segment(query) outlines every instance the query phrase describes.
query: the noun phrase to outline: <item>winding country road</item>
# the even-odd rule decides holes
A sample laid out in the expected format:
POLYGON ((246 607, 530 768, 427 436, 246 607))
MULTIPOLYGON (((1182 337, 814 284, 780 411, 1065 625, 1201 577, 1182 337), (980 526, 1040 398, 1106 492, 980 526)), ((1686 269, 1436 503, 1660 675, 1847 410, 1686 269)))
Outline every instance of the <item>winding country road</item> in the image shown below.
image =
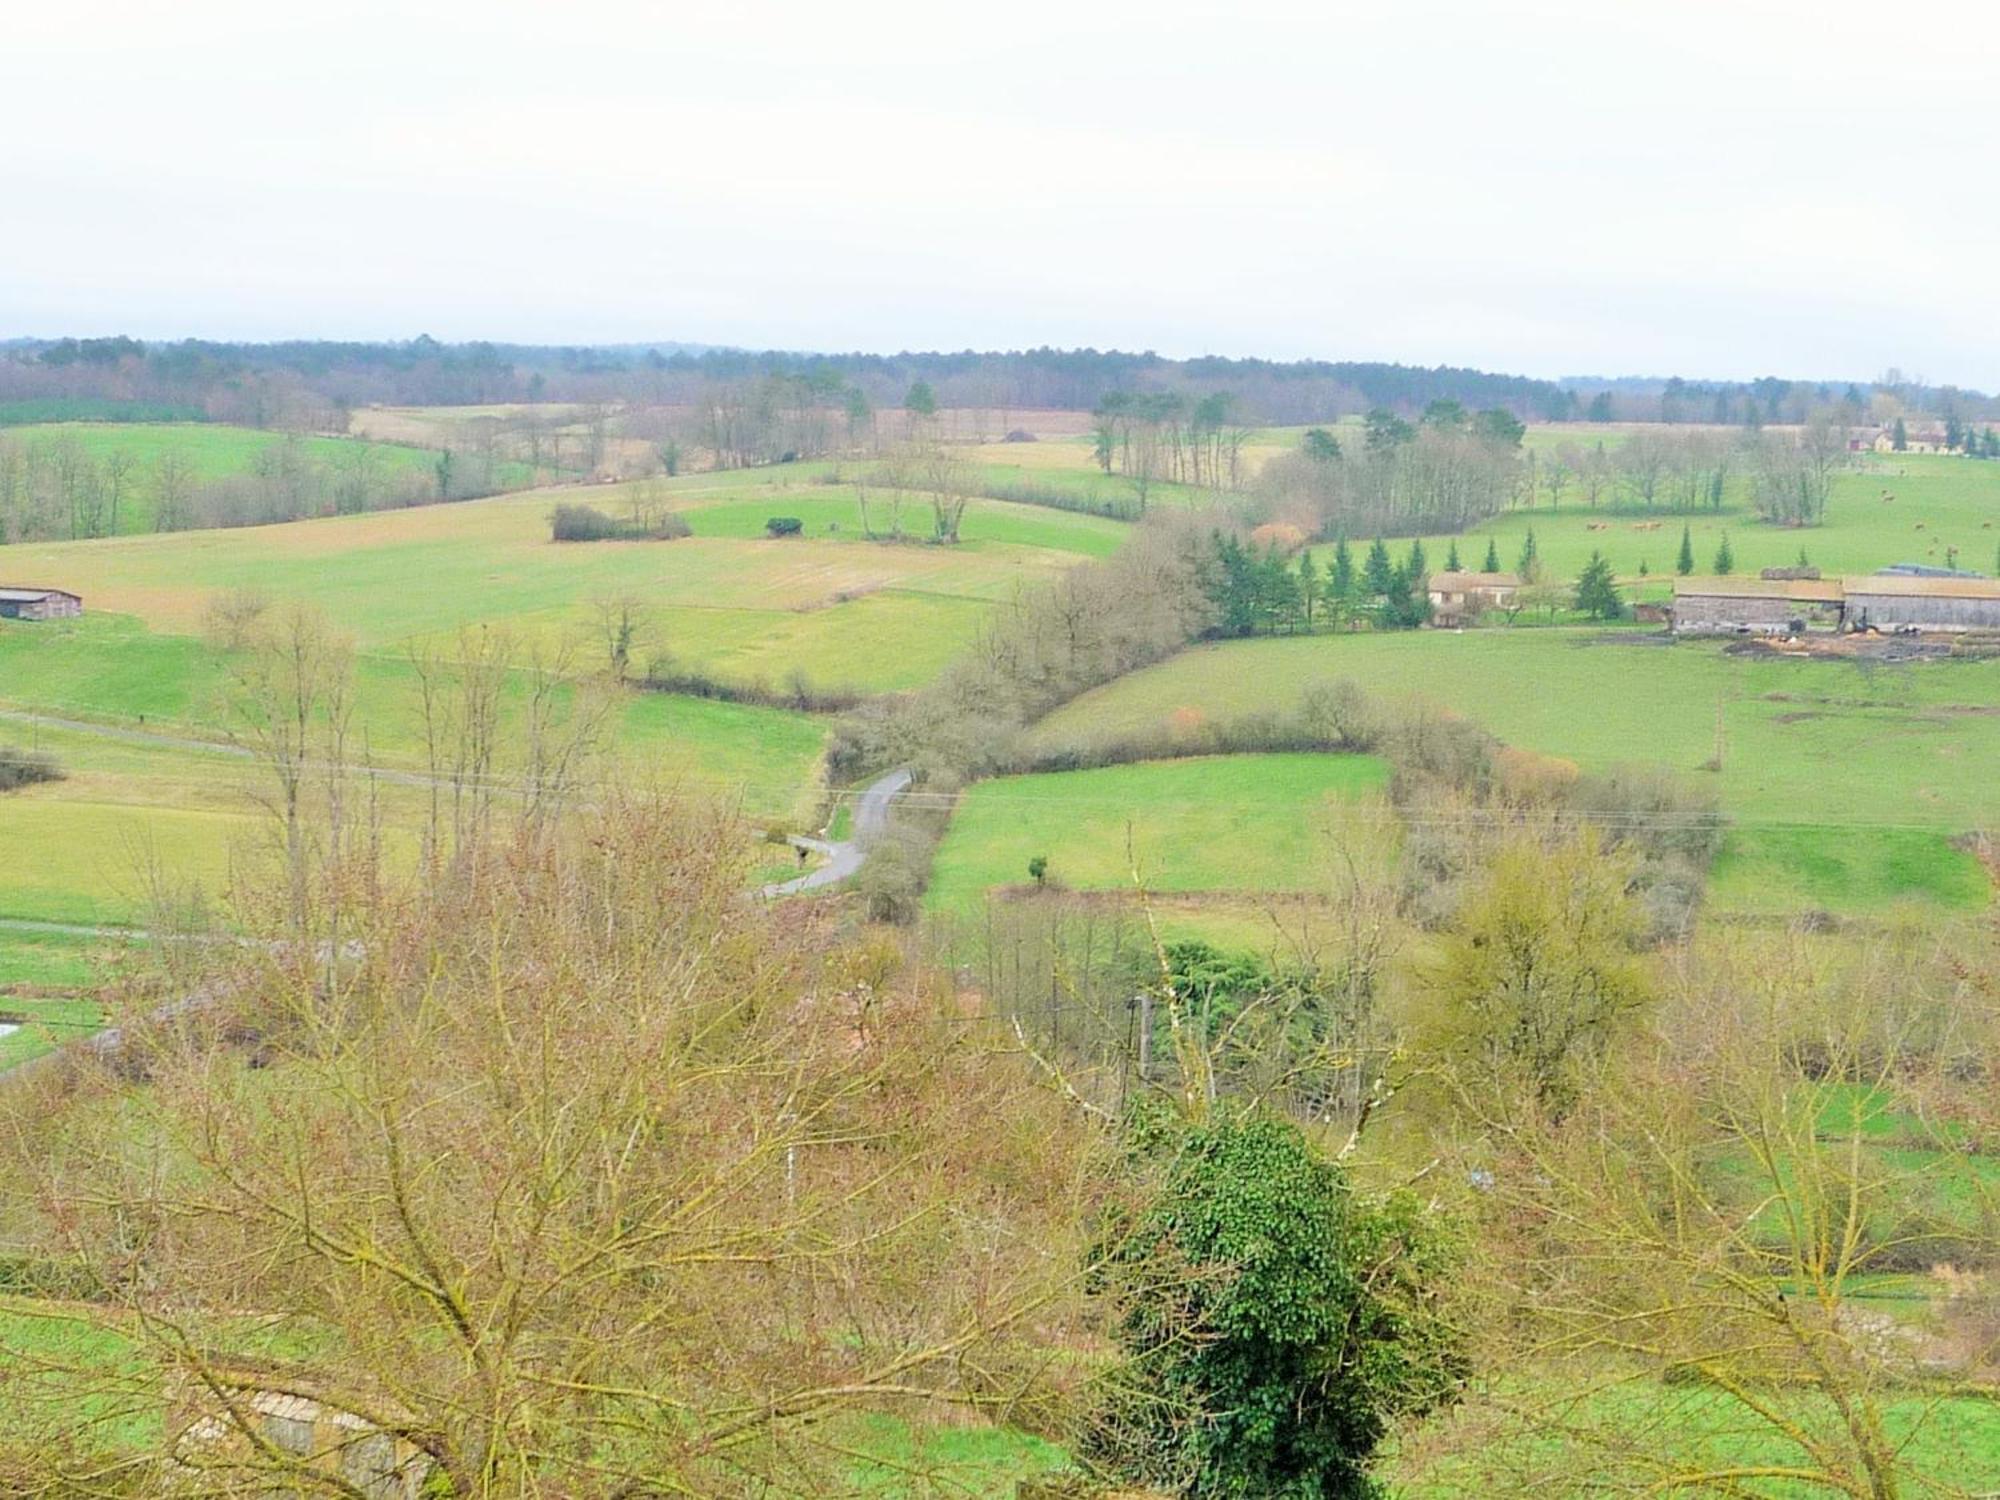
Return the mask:
POLYGON ((770 899, 833 886, 853 876, 860 868, 868 846, 885 828, 891 803, 911 785, 912 776, 906 768, 883 776, 864 789, 854 805, 852 838, 837 842, 797 836, 790 841, 794 847, 826 855, 827 863, 805 875, 765 886, 761 895, 770 899))

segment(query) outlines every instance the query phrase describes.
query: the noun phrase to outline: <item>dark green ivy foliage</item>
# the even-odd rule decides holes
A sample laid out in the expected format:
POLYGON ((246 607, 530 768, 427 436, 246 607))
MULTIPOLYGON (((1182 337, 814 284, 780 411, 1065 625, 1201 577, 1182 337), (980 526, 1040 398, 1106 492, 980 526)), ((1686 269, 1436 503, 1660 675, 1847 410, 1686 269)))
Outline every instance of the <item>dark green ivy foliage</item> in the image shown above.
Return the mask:
POLYGON ((1366 1500, 1382 1493, 1367 1469, 1392 1420, 1449 1402, 1469 1369, 1458 1337, 1435 1307, 1434 1292, 1456 1261, 1455 1240, 1411 1194, 1374 1202, 1355 1196, 1341 1167, 1318 1151, 1294 1123, 1266 1114, 1242 1113, 1193 1124, 1154 1116, 1133 1130, 1134 1165, 1157 1174, 1157 1191, 1098 1247, 1103 1289, 1118 1299, 1124 1365, 1105 1385, 1100 1419, 1080 1446, 1083 1459, 1107 1477, 1155 1486, 1199 1500, 1366 1500))

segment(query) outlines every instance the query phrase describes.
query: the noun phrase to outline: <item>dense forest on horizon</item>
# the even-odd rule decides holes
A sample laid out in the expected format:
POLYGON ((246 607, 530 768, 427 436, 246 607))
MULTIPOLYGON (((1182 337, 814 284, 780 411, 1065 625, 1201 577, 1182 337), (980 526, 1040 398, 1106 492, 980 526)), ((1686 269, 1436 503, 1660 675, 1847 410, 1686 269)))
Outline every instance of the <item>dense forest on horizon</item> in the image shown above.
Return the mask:
POLYGON ((1113 392, 1229 393, 1247 417, 1270 424, 1302 424, 1383 408, 1410 415, 1439 400, 1506 409, 1527 420, 1711 422, 1748 425, 1803 421, 1810 412, 1843 402, 1861 419, 1886 395, 1903 411, 1966 419, 2000 417, 2000 401, 1984 393, 1906 380, 1896 371, 1870 384, 1765 378, 1747 382, 1638 377, 1541 379, 1465 368, 1374 362, 1205 357, 1176 360, 1148 352, 1051 349, 874 354, 744 350, 687 344, 541 346, 487 342, 444 343, 426 336, 395 342, 288 341, 262 344, 197 340, 147 342, 121 337, 0 342, 0 423, 67 415, 224 420, 249 424, 334 427, 344 410, 369 404, 431 406, 540 402, 624 402, 654 405, 696 404, 715 385, 775 376, 847 385, 879 406, 899 405, 919 381, 946 407, 1091 410, 1113 392))

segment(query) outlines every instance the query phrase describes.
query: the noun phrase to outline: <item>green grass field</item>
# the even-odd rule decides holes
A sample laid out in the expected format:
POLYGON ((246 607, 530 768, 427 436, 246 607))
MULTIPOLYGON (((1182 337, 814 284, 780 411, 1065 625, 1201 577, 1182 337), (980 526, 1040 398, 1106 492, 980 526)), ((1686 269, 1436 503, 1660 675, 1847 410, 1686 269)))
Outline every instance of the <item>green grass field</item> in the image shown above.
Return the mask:
MULTIPOLYGON (((256 763, 231 751, 226 661, 196 640, 150 634, 134 622, 90 615, 79 621, 44 625, 0 624, 0 744, 45 749, 65 768, 66 779, 0 795, 0 842, 33 855, 0 865, 0 916, 127 926, 145 918, 152 868, 217 892, 243 852, 261 847, 271 825, 255 798, 262 776, 256 763), (55 728, 22 715, 41 712, 79 721, 82 728, 55 728)), ((825 724, 792 711, 633 691, 622 700, 614 728, 612 773, 639 784, 674 787, 736 799, 754 817, 804 818, 814 806, 825 724)), ((405 662, 387 656, 362 660, 356 704, 375 765, 409 772, 421 767, 421 724, 413 675, 405 662)), ((416 828, 423 814, 421 789, 389 782, 377 790, 388 830, 416 828)))
MULTIPOLYGON (((337 471, 360 460, 368 463, 379 477, 412 474, 431 475, 439 455, 431 449, 400 443, 370 442, 347 438, 290 435, 273 431, 207 423, 62 422, 6 428, 6 439, 26 446, 71 442, 99 464, 114 454, 127 455, 135 464, 120 511, 117 530, 124 535, 145 535, 154 529, 154 511, 151 466, 165 453, 182 458, 199 483, 253 473, 259 461, 289 443, 305 461, 337 471)), ((525 483, 530 476, 524 465, 505 468, 502 478, 508 484, 525 483)))
POLYGON ((1716 897, 1725 906, 1748 910, 1868 910, 1892 895, 1913 894, 1961 907, 1985 899, 1985 882, 1975 858, 1950 846, 1949 837, 2000 823, 2000 786, 1978 768, 2000 764, 2000 662, 1954 661, 1892 665, 1743 657, 1714 642, 1657 643, 1628 632, 1493 629, 1268 639, 1204 645, 1082 697, 1035 728, 1033 742, 1045 748, 1155 727, 1188 710, 1216 718, 1293 705, 1311 683, 1348 677, 1385 699, 1414 698, 1465 715, 1511 744, 1599 770, 1622 764, 1658 764, 1714 783, 1735 826, 1717 872, 1716 897), (1720 712, 1724 766, 1719 774, 1700 769, 1715 753, 1720 712))
MULTIPOLYGON (((698 475, 668 487, 697 533, 678 542, 559 545, 548 540, 547 515, 557 498, 581 493, 615 511, 623 492, 602 486, 259 528, 13 546, 0 559, 11 577, 48 581, 84 594, 88 613, 78 621, 0 624, 0 742, 48 747, 70 772, 68 780, 0 797, 0 837, 41 854, 0 871, 0 914, 88 923, 127 924, 143 915, 146 869, 156 866, 215 889, 264 824, 249 795, 255 767, 211 747, 231 733, 230 663, 200 632, 210 601, 234 589, 318 606, 356 640, 358 716, 377 764, 409 771, 419 765, 421 725, 410 646, 446 646, 465 627, 498 626, 545 650, 565 643, 586 671, 602 665, 591 600, 631 593, 650 619, 634 656, 735 680, 869 692, 911 689, 932 679, 972 642, 994 603, 1072 563, 1116 548, 1127 528, 1105 519, 982 500, 967 509, 960 546, 874 544, 861 539, 853 490, 817 482, 825 465, 807 473, 698 475), (798 513, 809 534, 778 542, 763 535, 766 517, 798 513), (83 722, 95 732, 33 724, 27 714, 83 722)), ((825 723, 784 710, 631 691, 616 726, 621 775, 734 796, 755 816, 803 819, 814 805, 825 723)), ((206 427, 157 430, 207 440, 210 462, 224 464, 227 434, 206 427)), ((93 441, 116 441, 122 428, 90 428, 93 441)), ((386 794, 388 807, 417 800, 403 788, 386 794)))
POLYGON ((97 959, 106 945, 100 940, 71 933, 14 926, 0 918, 0 988, 12 987, 82 989, 93 982, 98 968, 97 959))
MULTIPOLYGON (((805 672, 820 684, 881 691, 910 686, 969 641, 983 608, 1081 558, 1115 545, 1124 528, 1094 518, 982 501, 967 511, 967 541, 956 547, 870 544, 849 533, 774 541, 761 536, 764 517, 801 507, 790 491, 718 509, 714 533, 674 542, 552 543, 546 520, 554 502, 580 492, 558 491, 241 530, 12 547, 3 561, 19 574, 82 593, 88 609, 134 615, 159 632, 194 635, 212 598, 242 587, 322 606, 367 649, 399 650, 412 637, 436 637, 473 624, 508 622, 543 635, 586 636, 594 597, 630 593, 655 612, 660 628, 641 654, 664 649, 682 666, 731 673, 747 642, 756 642, 752 676, 805 672)), ((685 491, 691 519, 709 514, 707 475, 685 491)), ((830 521, 852 503, 818 490, 830 521)), ((585 492, 615 510, 616 491, 585 492)))
POLYGON ((1203 758, 994 779, 966 791, 938 853, 928 899, 934 910, 958 913, 972 911, 988 888, 1029 883, 1028 860, 1046 855, 1049 879, 1079 890, 1132 890, 1134 861, 1147 888, 1169 893, 1295 891, 1318 888, 1326 842, 1320 811, 1329 798, 1350 799, 1384 786, 1387 768, 1372 756, 1266 755, 1203 758))
MULTIPOLYGON (((1764 1500, 1816 1500, 1835 1491, 1778 1474, 1746 1474, 1731 1488, 1673 1483, 1637 1456, 1670 1454, 1679 1470, 1808 1467, 1814 1458, 1802 1444, 1781 1435, 1751 1408, 1720 1390, 1699 1386, 1668 1386, 1646 1376, 1607 1371, 1599 1388, 1576 1400, 1541 1395, 1517 1374, 1501 1382, 1503 1403, 1473 1402, 1434 1420, 1432 1437, 1456 1429, 1462 1435, 1442 1458, 1429 1455, 1422 1430, 1392 1453, 1385 1467, 1391 1493, 1401 1500, 1458 1500, 1499 1490, 1521 1494, 1524 1481, 1552 1500, 1620 1493, 1729 1493, 1764 1500), (1515 1405, 1538 1412, 1559 1430, 1592 1434, 1596 1441, 1532 1432, 1504 1410, 1515 1405)), ((1914 1391, 1907 1395, 1879 1397, 1887 1435, 1909 1469, 1951 1485, 1952 1494, 1988 1494, 2000 1480, 2000 1408, 1982 1394, 1936 1395, 1914 1391)), ((1829 1450, 1840 1453, 1839 1416, 1831 1402, 1793 1391, 1782 1409, 1807 1438, 1833 1437, 1829 1450)))
POLYGON ((1555 580, 1573 580, 1593 551, 1601 551, 1624 581, 1637 584, 1642 564, 1649 572, 1645 593, 1662 596, 1669 590, 1684 525, 1690 532, 1697 573, 1709 573, 1724 535, 1729 541, 1737 573, 1753 576, 1762 568, 1796 564, 1801 552, 1827 575, 1870 572, 1901 561, 1993 572, 2000 561, 2000 464, 1941 456, 1867 457, 1859 465, 1836 476, 1824 523, 1807 529, 1767 525, 1750 510, 1740 482, 1733 486, 1723 512, 1641 514, 1610 500, 1594 510, 1578 502, 1573 484, 1560 508, 1512 509, 1460 536, 1426 538, 1426 552, 1436 567, 1454 540, 1467 567, 1478 567, 1490 536, 1505 570, 1515 567, 1530 528, 1544 567, 1555 580))

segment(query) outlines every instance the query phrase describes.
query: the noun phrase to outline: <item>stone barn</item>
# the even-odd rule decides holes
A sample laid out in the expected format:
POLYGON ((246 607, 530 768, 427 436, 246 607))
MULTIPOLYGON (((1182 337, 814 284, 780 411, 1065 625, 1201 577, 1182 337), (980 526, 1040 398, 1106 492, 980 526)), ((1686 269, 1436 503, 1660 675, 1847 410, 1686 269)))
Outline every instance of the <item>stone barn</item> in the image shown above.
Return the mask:
POLYGON ((1717 577, 1676 579, 1671 611, 1672 627, 1676 633, 1691 634, 1707 633, 1769 635, 1794 635, 1812 627, 1839 628, 1843 618, 1843 588, 1838 580, 1717 577))
POLYGON ((80 616, 83 611, 83 602, 80 596, 58 589, 19 587, 0 587, 0 619, 15 619, 36 621, 80 616))
POLYGON ((1909 574, 1878 574, 1848 577, 1845 582, 1848 627, 1858 630, 1949 632, 2000 630, 2000 580, 1980 577, 1917 576, 1909 574))

